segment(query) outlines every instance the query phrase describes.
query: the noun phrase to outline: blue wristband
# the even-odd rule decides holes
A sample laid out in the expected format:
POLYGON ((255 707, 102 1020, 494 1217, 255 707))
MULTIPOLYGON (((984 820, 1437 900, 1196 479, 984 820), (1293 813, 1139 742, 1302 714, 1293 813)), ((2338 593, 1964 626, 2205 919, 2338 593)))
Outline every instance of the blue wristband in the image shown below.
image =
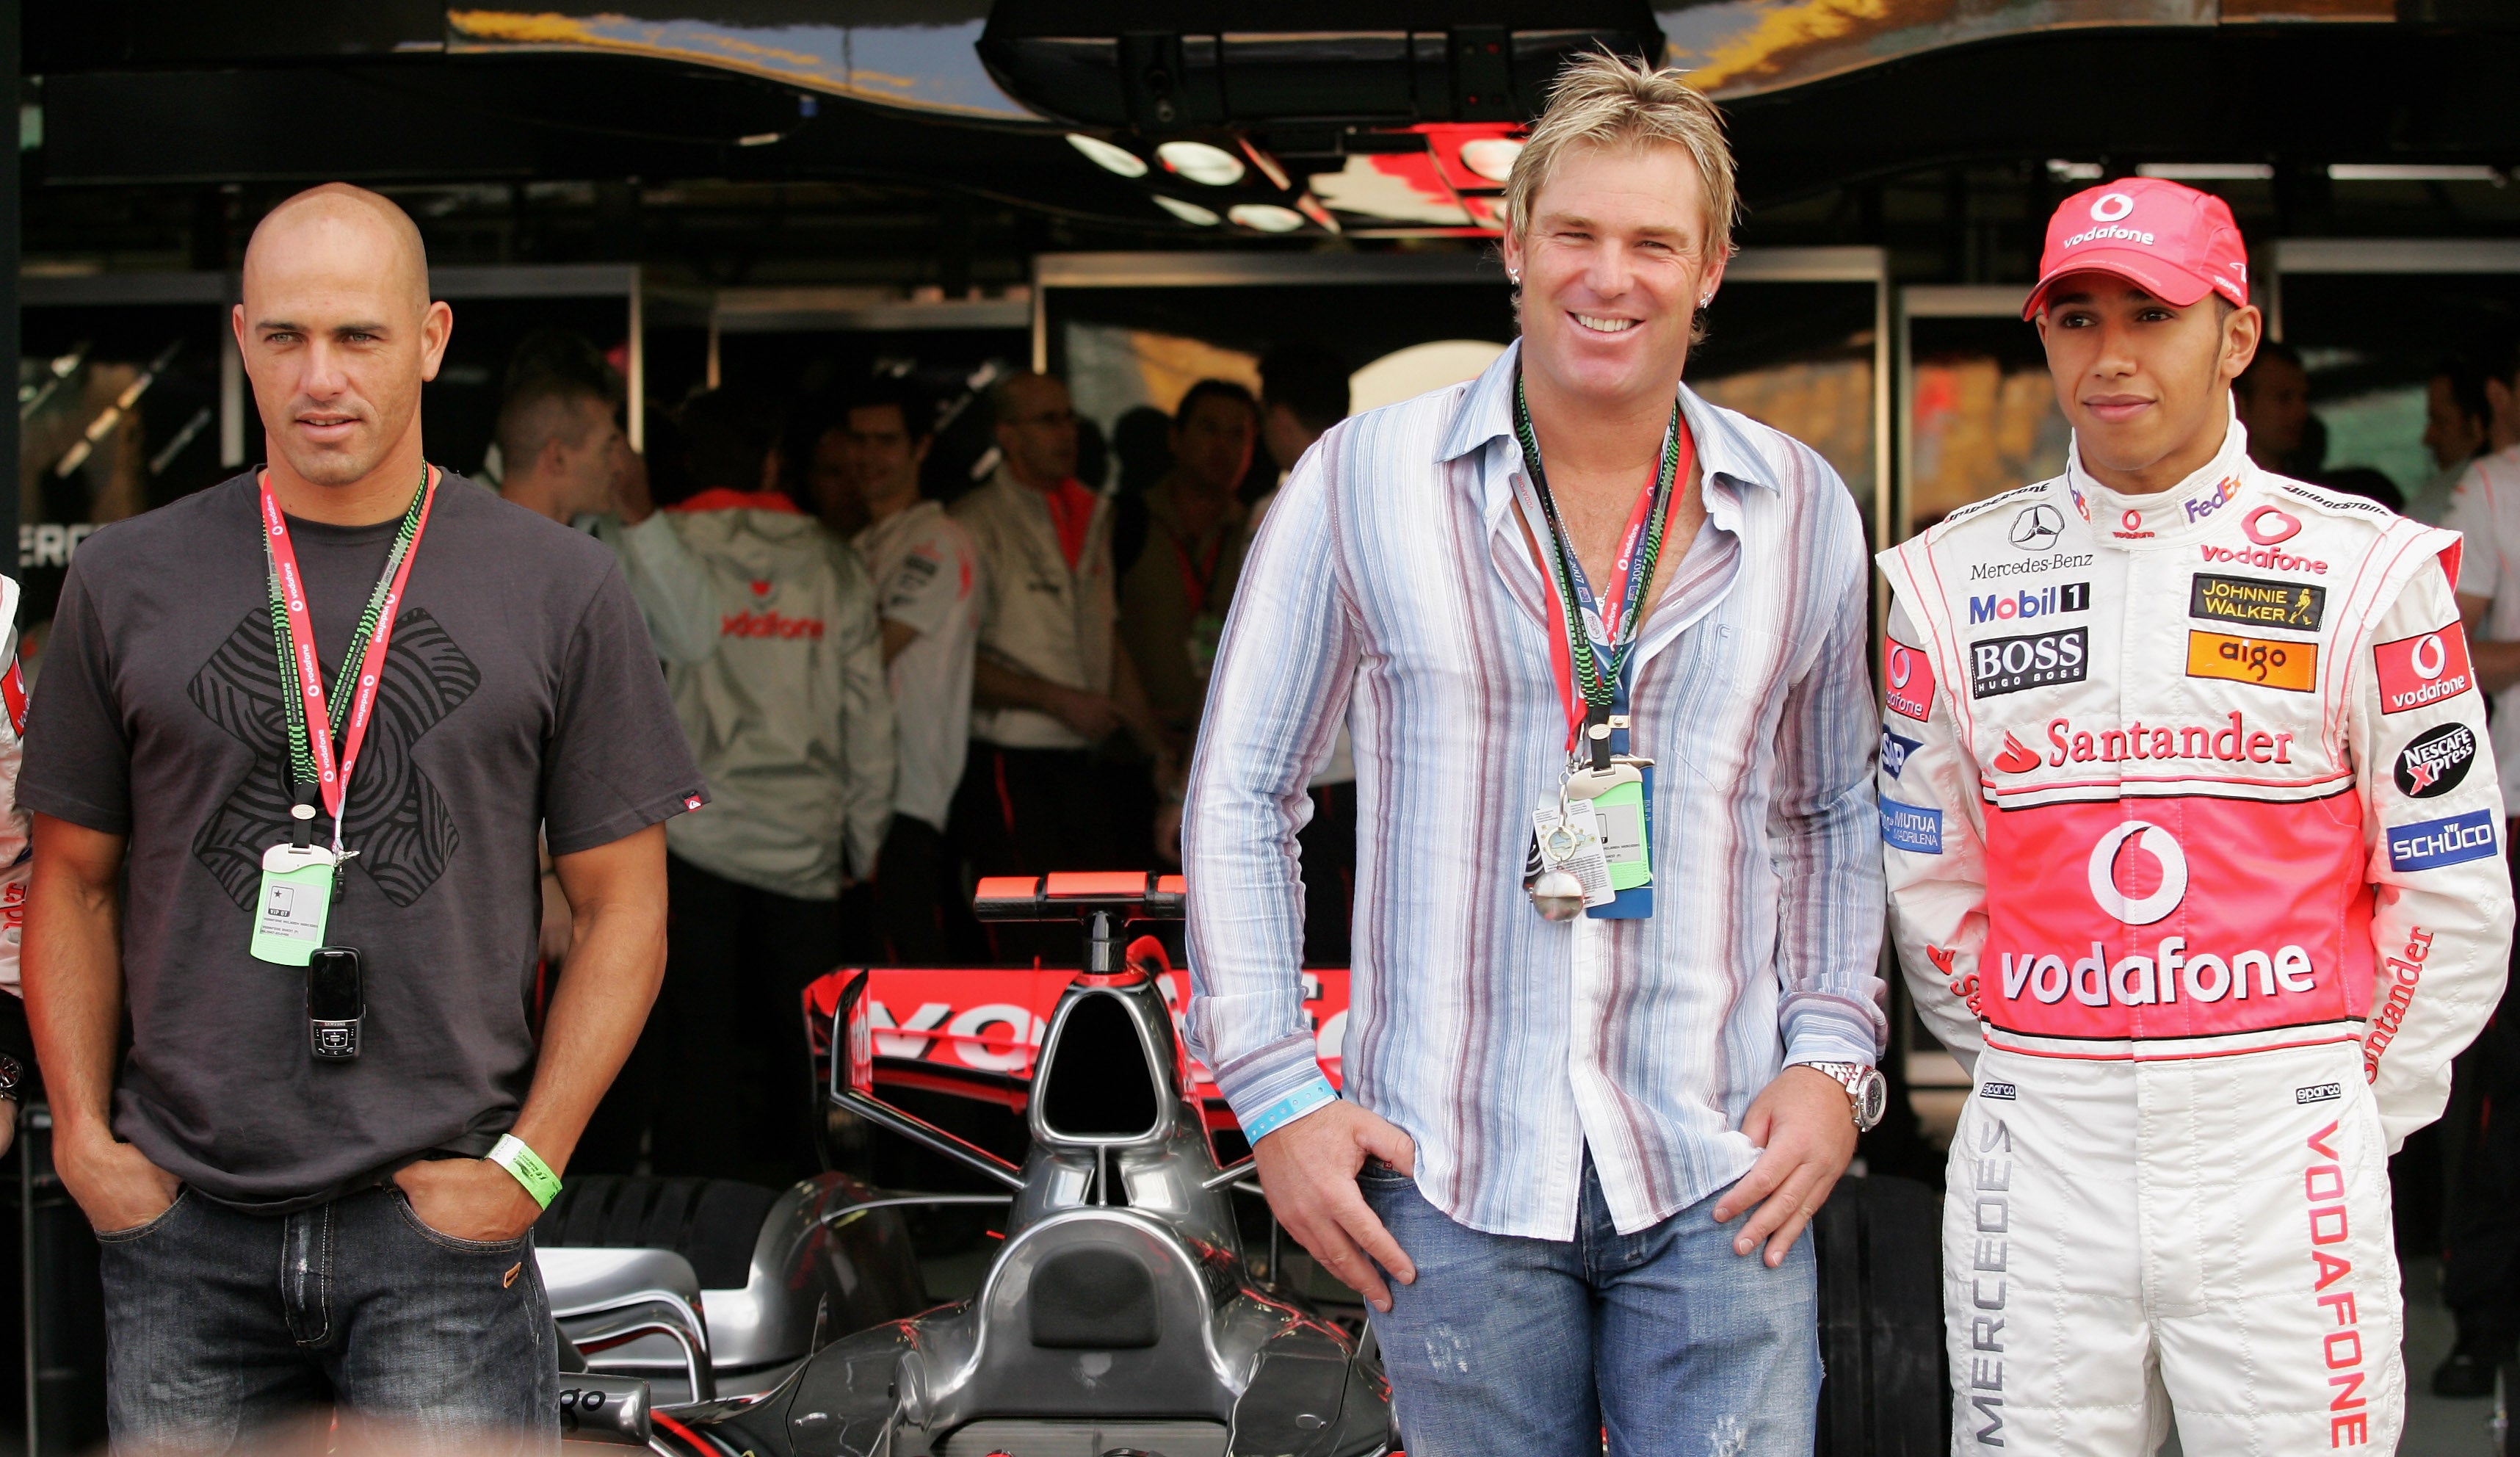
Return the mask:
POLYGON ((1331 1102, 1338 1100, 1339 1095, 1325 1077, 1317 1075, 1311 1082, 1277 1102, 1243 1123, 1246 1139, 1253 1143, 1283 1125, 1331 1102))

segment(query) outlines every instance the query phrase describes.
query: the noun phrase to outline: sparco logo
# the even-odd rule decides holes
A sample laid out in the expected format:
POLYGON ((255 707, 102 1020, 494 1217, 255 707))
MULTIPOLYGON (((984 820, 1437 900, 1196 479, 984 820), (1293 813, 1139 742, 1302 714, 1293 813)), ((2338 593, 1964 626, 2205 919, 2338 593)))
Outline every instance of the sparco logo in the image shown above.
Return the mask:
POLYGON ((2087 628, 2077 627, 2036 634, 1985 640, 1970 645, 1971 698, 1982 699, 2048 685, 2083 681, 2087 673, 2087 628))
POLYGON ((2298 1087, 2295 1092, 2296 1106, 2302 1106, 2321 1102, 2334 1101, 2342 1097, 2342 1085, 2336 1081, 2298 1087))
POLYGON ((2463 781, 2475 759, 2477 744, 2473 730, 2464 723, 2442 724, 2411 741, 2397 758, 2394 779, 2400 791, 2410 797, 2432 797, 2450 793, 2463 781))
POLYGON ((2055 585, 2040 589, 2020 589, 2010 594, 1993 594, 1971 597, 1969 609, 1970 625, 2089 610, 2090 584, 2082 582, 2055 585))
POLYGON ((2061 513, 2053 506, 2043 503, 2024 507, 2016 516, 2009 529, 2008 541, 2022 551, 2037 552, 2048 550, 2062 532, 2064 523, 2061 513))

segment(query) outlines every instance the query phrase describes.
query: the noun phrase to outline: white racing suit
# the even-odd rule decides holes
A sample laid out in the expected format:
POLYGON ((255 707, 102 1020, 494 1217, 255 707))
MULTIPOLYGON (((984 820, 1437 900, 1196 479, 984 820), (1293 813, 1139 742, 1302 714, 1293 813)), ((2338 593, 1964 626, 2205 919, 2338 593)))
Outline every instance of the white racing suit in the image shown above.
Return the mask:
POLYGON ((1921 1011, 1975 1077, 1952 1149, 1945 1221, 1945 1290, 1957 1453, 2150 1453, 2176 1418, 2188 1453, 2394 1452, 2406 1393, 2386 1157, 2444 1108, 2452 1059, 2483 1025, 2500 994, 2512 917, 2497 774, 2452 591, 2458 537, 2256 469, 2234 423, 2217 459, 2166 494, 2122 497, 2079 470, 1965 509, 1879 559, 1892 586, 1879 791, 1896 944, 1921 1011))

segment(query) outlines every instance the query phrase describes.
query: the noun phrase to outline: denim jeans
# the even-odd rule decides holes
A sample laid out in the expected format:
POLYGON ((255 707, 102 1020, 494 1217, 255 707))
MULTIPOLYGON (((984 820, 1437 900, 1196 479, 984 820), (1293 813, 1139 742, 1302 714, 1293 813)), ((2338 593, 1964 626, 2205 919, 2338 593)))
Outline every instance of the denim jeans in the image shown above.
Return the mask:
POLYGON ((424 1227, 398 1187, 363 1191, 285 1217, 240 1213, 186 1190, 161 1216, 135 1229, 99 1235, 108 1341, 108 1417, 116 1449, 212 1453, 260 1451, 282 1428, 335 1408, 389 1429, 397 1451, 556 1452, 558 1373, 554 1328, 528 1233, 513 1241, 476 1244, 424 1227))
POLYGON ((1731 1252, 1738 1225, 1717 1226, 1710 1213, 1716 1195, 1632 1236, 1616 1232, 1588 1156, 1574 1241, 1562 1242, 1489 1235, 1457 1223, 1421 1198, 1413 1182, 1373 1160, 1358 1179, 1365 1199, 1417 1266, 1414 1285, 1391 1284, 1392 1311, 1371 1314, 1410 1457, 1598 1457, 1604 1429, 1612 1457, 1810 1457, 1820 1378, 1815 1267, 1807 1235, 1778 1269, 1731 1252))

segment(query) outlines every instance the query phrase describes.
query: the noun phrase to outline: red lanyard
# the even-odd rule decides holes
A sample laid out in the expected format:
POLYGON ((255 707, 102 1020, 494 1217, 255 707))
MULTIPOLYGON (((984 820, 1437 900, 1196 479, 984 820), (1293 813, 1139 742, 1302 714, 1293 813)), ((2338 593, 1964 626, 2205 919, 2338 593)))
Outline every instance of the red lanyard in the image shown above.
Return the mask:
POLYGON ((325 808, 332 819, 337 846, 351 777, 373 713, 377 691, 408 579, 427 522, 439 476, 429 467, 420 487, 423 493, 410 538, 383 583, 372 635, 358 652, 358 661, 343 660, 340 671, 344 680, 356 676, 338 764, 336 758, 331 711, 323 679, 304 586, 287 521, 263 474, 257 480, 266 541, 277 570, 308 739, 325 808))
POLYGON ((1187 545, 1174 527, 1166 524, 1164 530, 1176 558, 1190 614, 1193 616, 1202 614, 1216 575, 1226 542, 1226 526, 1217 527, 1216 539, 1207 554, 1203 569, 1195 564, 1187 545))
MULTIPOLYGON (((1598 608, 1607 641, 1617 643, 1619 625, 1631 612, 1642 611, 1643 598, 1652 585, 1650 580, 1633 581, 1636 555, 1643 541, 1657 482, 1650 479, 1641 492, 1613 562, 1612 579, 1623 583, 1620 599, 1598 608)), ((1575 685, 1570 642, 1565 632, 1551 632, 1551 668, 1568 723, 1567 749, 1571 751, 1580 745, 1590 706, 1575 685)), ((1693 437, 1684 422, 1678 437, 1675 486, 1665 503, 1665 520, 1686 490, 1694 458, 1693 437)), ((1534 543, 1535 563, 1540 569, 1552 622, 1567 616, 1555 576, 1534 543)), ((1590 596, 1590 584, 1582 581, 1570 550, 1568 556, 1582 589, 1590 596)))

